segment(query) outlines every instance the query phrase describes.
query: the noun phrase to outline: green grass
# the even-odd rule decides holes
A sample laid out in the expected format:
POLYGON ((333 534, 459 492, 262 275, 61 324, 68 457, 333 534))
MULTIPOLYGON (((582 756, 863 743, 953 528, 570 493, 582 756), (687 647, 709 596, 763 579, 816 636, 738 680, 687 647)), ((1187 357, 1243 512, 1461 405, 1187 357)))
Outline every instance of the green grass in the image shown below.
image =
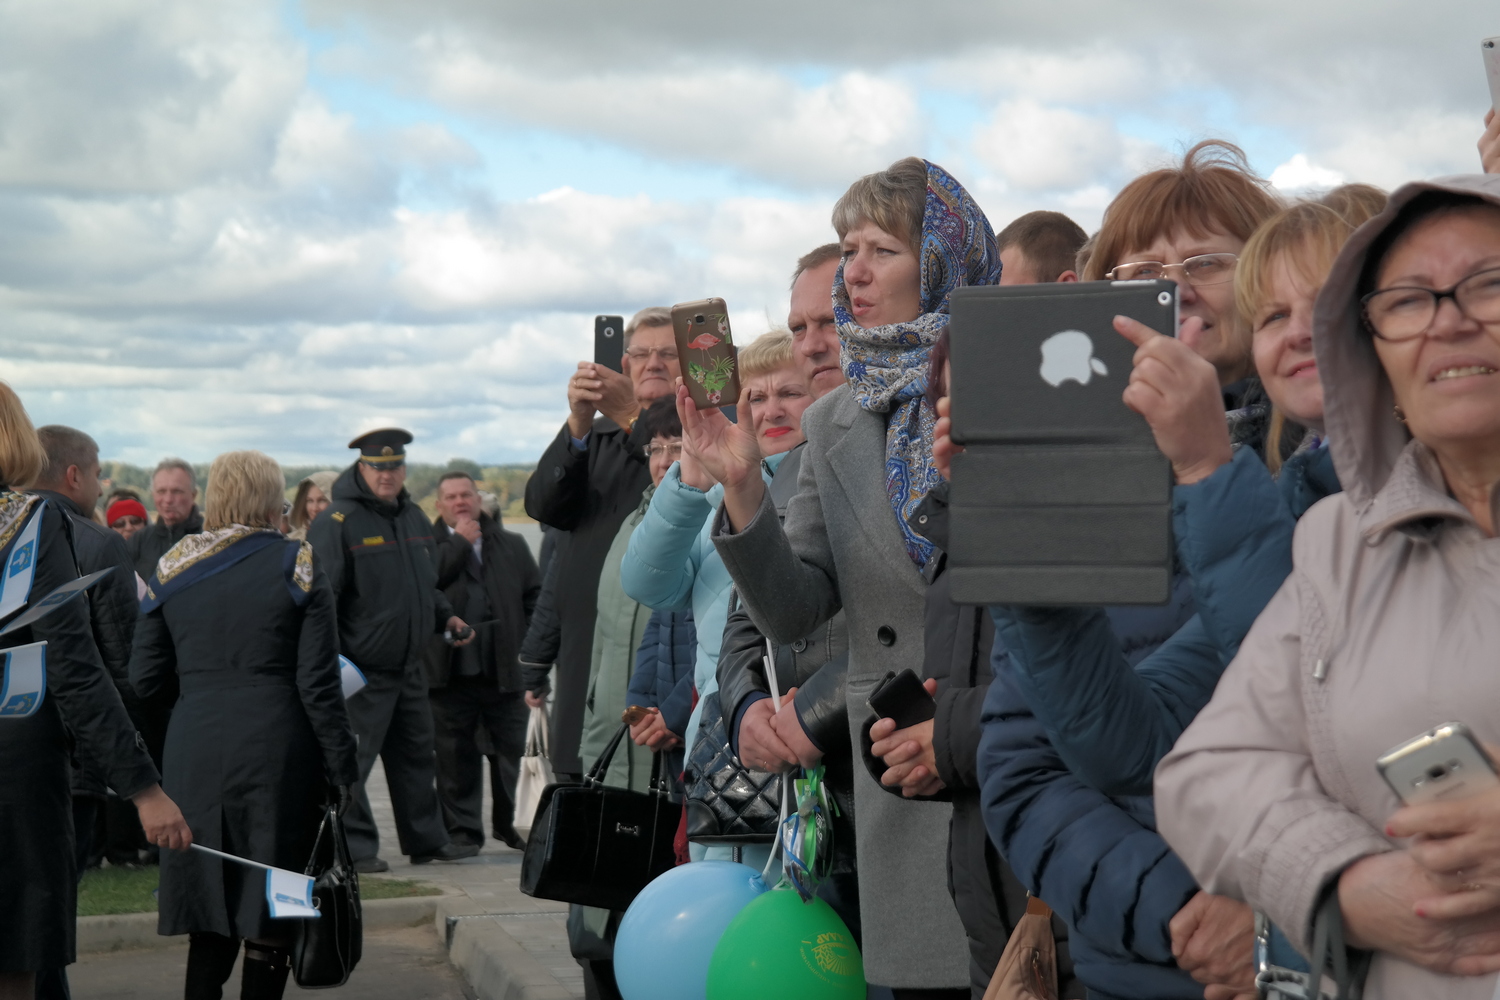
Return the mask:
MULTIPOLYGON (((152 894, 159 884, 159 871, 155 866, 138 870, 109 867, 86 871, 79 887, 77 912, 79 916, 94 916, 157 911, 156 900, 152 894)), ((360 882, 362 899, 368 900, 441 895, 441 889, 422 882, 407 879, 364 876, 360 882)))
POLYGON ((361 899, 366 900, 415 897, 442 895, 442 890, 429 884, 414 880, 367 875, 360 878, 361 899))
POLYGON ((93 916, 157 911, 157 905, 152 893, 159 883, 159 872, 155 866, 137 870, 125 868, 108 867, 89 870, 85 873, 79 886, 77 912, 79 916, 93 916))

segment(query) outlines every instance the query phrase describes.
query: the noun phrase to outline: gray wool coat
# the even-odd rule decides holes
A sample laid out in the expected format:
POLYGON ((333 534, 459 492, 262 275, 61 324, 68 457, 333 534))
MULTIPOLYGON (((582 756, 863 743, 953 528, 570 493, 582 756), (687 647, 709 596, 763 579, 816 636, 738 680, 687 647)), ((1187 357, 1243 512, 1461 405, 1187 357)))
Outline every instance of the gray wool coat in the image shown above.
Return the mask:
MULTIPOLYGON (((845 609, 851 651, 846 688, 852 753, 859 759, 859 728, 870 715, 865 699, 888 671, 923 667, 926 580, 909 558, 884 486, 886 422, 884 416, 861 410, 845 386, 826 395, 805 412, 802 425, 807 438, 797 491, 782 523, 768 494, 753 521, 739 534, 732 533, 720 507, 714 529, 714 542, 757 626, 777 643, 792 643, 845 609)), ((896 988, 968 988, 967 940, 946 883, 950 804, 904 800, 882 791, 862 768, 855 768, 856 836, 865 975, 869 982, 896 988)))

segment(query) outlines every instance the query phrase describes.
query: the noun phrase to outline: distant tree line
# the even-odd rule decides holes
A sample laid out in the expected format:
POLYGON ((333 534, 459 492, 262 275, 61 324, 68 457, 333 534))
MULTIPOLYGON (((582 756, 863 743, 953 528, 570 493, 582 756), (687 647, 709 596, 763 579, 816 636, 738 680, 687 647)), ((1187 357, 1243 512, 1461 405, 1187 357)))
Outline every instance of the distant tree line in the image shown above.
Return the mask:
MULTIPOLYGON (((522 500, 526 483, 534 469, 533 465, 482 466, 477 462, 464 458, 452 458, 446 464, 408 463, 406 487, 411 496, 431 515, 438 481, 447 471, 464 471, 474 477, 480 489, 493 493, 499 498, 501 509, 507 517, 525 517, 522 500)), ((150 495, 150 481, 152 469, 118 461, 102 461, 102 474, 107 483, 104 491, 124 486, 136 490, 149 510, 155 511, 150 495)), ((341 471, 349 466, 317 465, 282 465, 288 500, 293 496, 300 480, 315 472, 328 470, 341 471)), ((209 463, 194 463, 200 491, 207 485, 209 463)))

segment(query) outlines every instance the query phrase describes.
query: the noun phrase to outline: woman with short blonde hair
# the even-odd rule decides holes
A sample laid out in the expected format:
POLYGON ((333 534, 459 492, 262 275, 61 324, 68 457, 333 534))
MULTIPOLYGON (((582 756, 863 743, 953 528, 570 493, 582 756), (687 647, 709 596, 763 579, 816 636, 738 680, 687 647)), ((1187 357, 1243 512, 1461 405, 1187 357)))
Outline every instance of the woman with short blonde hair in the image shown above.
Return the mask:
POLYGON ((252 527, 277 527, 283 503, 284 480, 279 464, 260 451, 248 450, 224 453, 215 459, 210 469, 205 501, 204 530, 211 530, 237 525, 252 527))
MULTIPOLYGON (((0 638, 0 648, 20 662, 22 646, 45 658, 40 689, 24 689, 13 671, 0 708, 0 841, 0 996, 32 997, 37 972, 60 969, 74 961, 74 909, 77 882, 69 774, 70 749, 121 797, 135 801, 147 839, 161 847, 185 850, 192 839, 181 812, 162 790, 157 770, 142 745, 97 651, 85 601, 71 600, 57 606, 43 617, 0 638)), ((47 459, 23 404, 8 384, 0 383, 0 558, 0 565, 23 567, 7 575, 4 596, 21 598, 16 611, 78 577, 64 512, 56 505, 14 489, 38 476, 47 459), (29 547, 33 558, 12 560, 29 547)))
MULTIPOLYGON (((130 676, 137 693, 145 700, 176 698, 162 758, 166 786, 177 796, 197 839, 209 847, 266 865, 300 872, 308 865, 325 803, 341 805, 358 777, 354 742, 341 691, 334 595, 307 542, 285 539, 278 529, 285 480, 277 463, 257 450, 220 454, 209 469, 204 531, 184 537, 161 558, 142 603, 130 676)), ((289 921, 269 919, 256 871, 205 854, 162 854, 159 932, 190 935, 185 996, 217 1000, 245 939, 242 999, 277 1000, 285 987, 292 930, 289 921)))
POLYGON ((795 364, 792 335, 786 330, 773 330, 756 338, 738 353, 739 370, 742 378, 753 378, 765 375, 784 366, 795 364))

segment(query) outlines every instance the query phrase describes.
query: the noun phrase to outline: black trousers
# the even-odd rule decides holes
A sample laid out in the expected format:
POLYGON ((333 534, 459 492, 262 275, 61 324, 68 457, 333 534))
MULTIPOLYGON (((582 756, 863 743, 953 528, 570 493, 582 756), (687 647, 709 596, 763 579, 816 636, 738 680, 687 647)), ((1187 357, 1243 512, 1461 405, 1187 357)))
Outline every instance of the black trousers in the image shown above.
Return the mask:
POLYGON ((353 790, 351 807, 344 821, 352 859, 361 861, 379 853, 379 836, 364 785, 378 755, 384 766, 402 855, 428 855, 450 841, 442 820, 435 787, 434 731, 423 664, 419 661, 408 664, 401 674, 370 672, 367 686, 345 702, 358 745, 357 756, 361 780, 353 790))
POLYGON ((529 717, 522 692, 501 693, 491 678, 453 676, 447 687, 431 689, 430 696, 436 739, 438 796, 447 830, 453 841, 483 845, 485 838, 483 815, 483 762, 475 734, 482 725, 495 752, 491 758, 496 780, 492 783, 493 829, 511 830, 519 758, 524 754, 525 729, 529 717))

